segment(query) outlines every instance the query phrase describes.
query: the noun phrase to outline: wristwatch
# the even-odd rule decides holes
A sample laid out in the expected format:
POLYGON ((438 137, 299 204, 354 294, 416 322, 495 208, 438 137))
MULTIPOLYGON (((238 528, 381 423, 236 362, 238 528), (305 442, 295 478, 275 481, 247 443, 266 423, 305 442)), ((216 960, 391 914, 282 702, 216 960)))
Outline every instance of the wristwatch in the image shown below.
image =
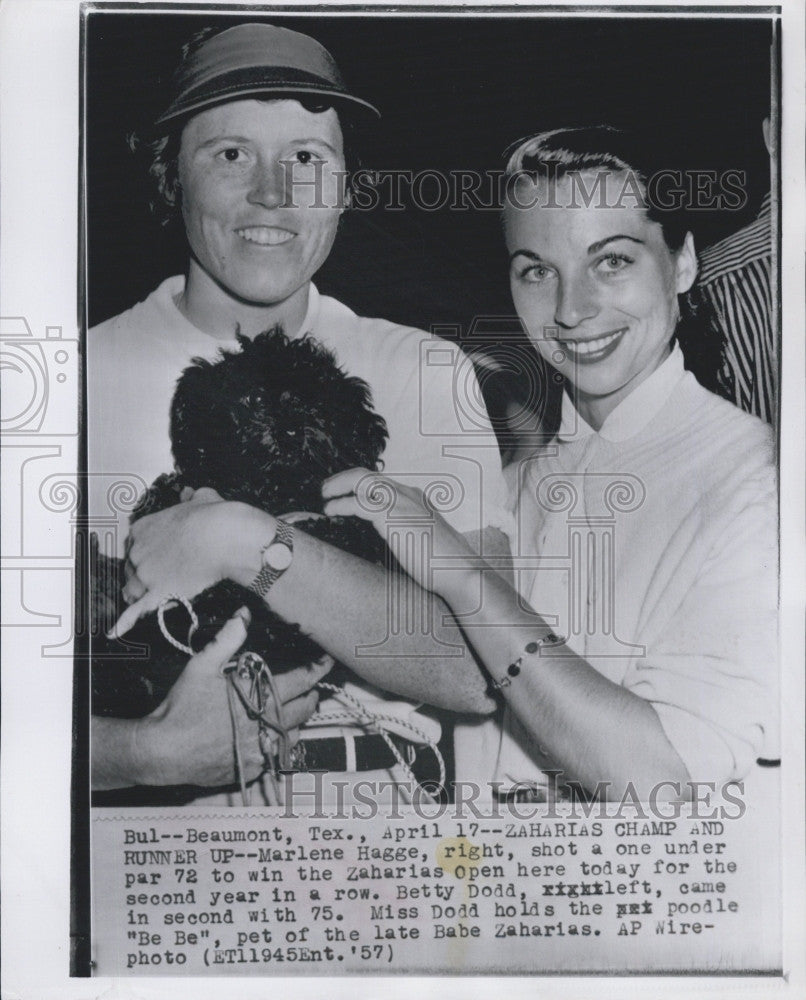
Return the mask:
POLYGON ((288 568, 291 564, 293 557, 293 546, 294 530, 293 526, 278 518, 275 536, 261 551, 261 568, 250 587, 259 597, 263 598, 271 587, 288 568))

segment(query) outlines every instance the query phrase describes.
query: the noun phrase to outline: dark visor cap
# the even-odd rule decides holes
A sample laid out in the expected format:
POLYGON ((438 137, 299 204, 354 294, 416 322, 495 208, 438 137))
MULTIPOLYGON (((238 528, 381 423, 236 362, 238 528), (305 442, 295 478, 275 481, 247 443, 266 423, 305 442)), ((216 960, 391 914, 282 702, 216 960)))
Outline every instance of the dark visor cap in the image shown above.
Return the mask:
POLYGON ((213 36, 181 65, 174 78, 172 99, 168 109, 155 121, 158 126, 226 101, 265 95, 296 97, 326 98, 337 107, 342 104, 380 118, 380 112, 370 103, 349 93, 333 58, 323 46, 307 35, 264 23, 238 25, 213 36))

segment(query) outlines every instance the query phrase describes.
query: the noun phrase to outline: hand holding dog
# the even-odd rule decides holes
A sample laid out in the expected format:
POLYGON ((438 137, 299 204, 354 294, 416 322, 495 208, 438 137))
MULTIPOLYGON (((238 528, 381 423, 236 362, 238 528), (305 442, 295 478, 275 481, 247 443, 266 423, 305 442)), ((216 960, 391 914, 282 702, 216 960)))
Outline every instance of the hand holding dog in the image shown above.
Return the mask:
MULTIPOLYGON (((235 732, 240 747, 245 781, 256 779, 265 767, 259 746, 257 722, 248 718, 238 698, 231 717, 222 668, 244 643, 249 616, 244 608, 226 623, 213 641, 201 652, 192 658, 163 703, 154 712, 135 723, 133 753, 138 765, 140 783, 152 785, 194 784, 205 788, 232 784, 236 779, 234 750, 235 732)), ((326 657, 317 663, 291 670, 276 679, 279 696, 284 704, 284 722, 290 726, 300 726, 316 709, 318 697, 314 687, 332 667, 333 659, 326 657)))
POLYGON ((253 578, 259 569, 260 546, 254 543, 255 535, 271 538, 276 523, 271 516, 241 503, 223 500, 215 490, 201 487, 182 503, 142 518, 131 527, 126 564, 127 582, 123 589, 123 597, 129 605, 110 632, 110 638, 124 635, 141 616, 158 608, 161 602, 172 594, 191 599, 202 591, 223 579, 238 576, 253 578), (244 540, 244 552, 239 552, 237 543, 244 540))
POLYGON ((462 559, 468 559, 467 571, 473 573, 475 553, 463 535, 457 532, 430 506, 421 490, 403 484, 389 477, 364 469, 356 468, 334 475, 324 483, 322 493, 327 502, 324 509, 326 516, 356 516, 371 522, 383 539, 387 539, 389 511, 394 507, 394 519, 405 520, 408 533, 413 523, 420 523, 430 537, 429 544, 393 546, 394 555, 405 571, 423 588, 438 594, 451 604, 449 591, 454 591, 453 585, 464 581, 464 572, 434 573, 429 557, 436 555, 441 559, 447 557, 456 561, 456 569, 463 570, 462 559))

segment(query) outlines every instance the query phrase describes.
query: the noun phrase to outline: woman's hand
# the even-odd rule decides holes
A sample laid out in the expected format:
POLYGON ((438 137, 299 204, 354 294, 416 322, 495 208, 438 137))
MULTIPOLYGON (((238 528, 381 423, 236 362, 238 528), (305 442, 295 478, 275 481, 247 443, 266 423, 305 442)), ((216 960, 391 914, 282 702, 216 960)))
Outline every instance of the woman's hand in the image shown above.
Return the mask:
MULTIPOLYGON (((144 517, 131 527, 126 563, 127 581, 123 589, 124 598, 130 606, 125 610, 110 633, 111 638, 124 635, 142 615, 157 608, 163 600, 173 594, 191 599, 206 588, 231 575, 231 569, 238 557, 237 541, 251 542, 250 531, 241 529, 256 513, 265 523, 259 529, 270 538, 274 520, 244 504, 223 501, 213 489, 201 488, 180 504, 144 517)), ((251 546, 259 557, 261 545, 256 543, 251 546)))
MULTIPOLYGON (((236 736, 241 751, 244 781, 254 780, 263 771, 265 764, 259 745, 257 721, 249 719, 239 698, 228 699, 223 668, 244 642, 249 615, 242 608, 222 629, 207 647, 191 659, 163 703, 148 716, 138 721, 134 731, 132 752, 138 784, 158 785, 185 784, 212 787, 232 784, 237 780, 234 749, 236 736)), ((277 692, 284 705, 284 723, 291 728, 301 726, 317 708, 318 694, 313 688, 332 668, 333 658, 325 657, 316 663, 294 669, 276 677, 277 692)))
POLYGON ((324 511, 327 516, 357 516, 371 522, 390 547, 403 569, 424 589, 440 594, 450 605, 451 584, 458 584, 461 571, 476 568, 477 556, 464 537, 453 529, 428 503, 422 491, 378 473, 356 468, 335 475, 324 483, 322 493, 327 502, 324 511), (399 545, 390 530, 398 520, 405 525, 406 536, 399 545), (410 536, 416 530, 415 525, 421 526, 420 544, 411 544, 410 536), (439 570, 435 576, 434 558, 439 570))

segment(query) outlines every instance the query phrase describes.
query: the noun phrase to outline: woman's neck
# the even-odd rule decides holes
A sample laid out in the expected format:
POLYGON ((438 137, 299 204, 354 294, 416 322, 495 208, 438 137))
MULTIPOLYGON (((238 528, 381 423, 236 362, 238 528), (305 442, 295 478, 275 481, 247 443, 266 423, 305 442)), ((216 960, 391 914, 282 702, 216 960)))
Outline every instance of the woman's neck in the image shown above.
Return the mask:
POLYGON ((232 340, 237 332, 250 339, 279 324, 287 335, 293 336, 301 329, 307 312, 310 283, 306 283, 287 298, 277 303, 257 304, 239 300, 215 282, 207 273, 191 260, 184 290, 176 301, 176 305, 185 318, 193 325, 204 332, 220 340, 232 340))
POLYGON ((620 387, 607 395, 591 395, 577 389, 569 383, 567 388, 570 398, 579 414, 594 431, 598 433, 609 416, 635 389, 655 373, 671 355, 672 343, 670 342, 658 357, 654 366, 645 368, 620 387))

